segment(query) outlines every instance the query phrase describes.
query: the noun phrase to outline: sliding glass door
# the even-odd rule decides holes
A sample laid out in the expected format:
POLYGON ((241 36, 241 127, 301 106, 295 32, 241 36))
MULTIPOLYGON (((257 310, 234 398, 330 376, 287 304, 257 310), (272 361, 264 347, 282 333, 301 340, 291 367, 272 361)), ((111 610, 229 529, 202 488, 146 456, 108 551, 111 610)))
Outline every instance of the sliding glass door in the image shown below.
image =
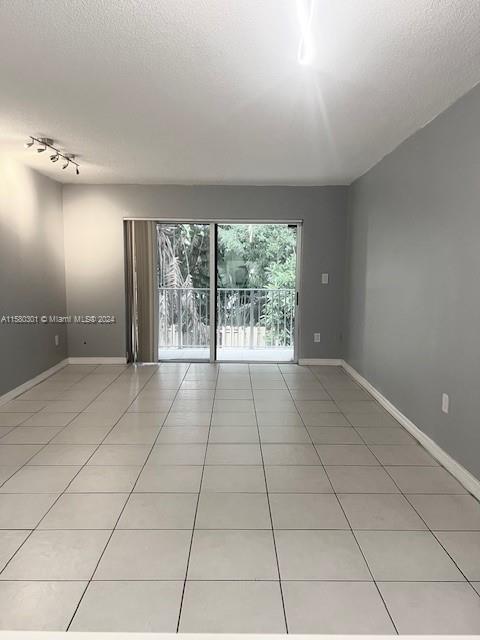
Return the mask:
POLYGON ((219 361, 262 361, 289 362, 294 360, 297 263, 297 225, 270 223, 266 224, 219 224, 217 231, 217 274, 216 354, 219 361))
POLYGON ((129 329, 129 350, 132 361, 232 361, 291 362, 296 360, 300 225, 281 223, 223 223, 163 222, 151 220, 126 221, 127 318, 129 329))
POLYGON ((210 285, 210 224, 183 224, 157 223, 157 234, 158 257, 157 266, 158 292, 158 360, 185 360, 190 361, 210 359, 210 285))

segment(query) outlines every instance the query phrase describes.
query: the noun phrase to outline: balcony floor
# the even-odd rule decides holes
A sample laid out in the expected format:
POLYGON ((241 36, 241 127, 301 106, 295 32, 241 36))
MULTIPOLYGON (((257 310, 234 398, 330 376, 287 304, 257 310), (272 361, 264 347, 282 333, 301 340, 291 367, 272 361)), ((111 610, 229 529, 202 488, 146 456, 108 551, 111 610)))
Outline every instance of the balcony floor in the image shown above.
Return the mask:
MULTIPOLYGON (((292 362, 294 357, 294 352, 293 347, 269 347, 263 348, 229 347, 217 348, 217 361, 273 362, 292 362)), ((197 360, 209 360, 210 355, 209 348, 159 348, 159 361, 178 360, 192 361, 197 360)))

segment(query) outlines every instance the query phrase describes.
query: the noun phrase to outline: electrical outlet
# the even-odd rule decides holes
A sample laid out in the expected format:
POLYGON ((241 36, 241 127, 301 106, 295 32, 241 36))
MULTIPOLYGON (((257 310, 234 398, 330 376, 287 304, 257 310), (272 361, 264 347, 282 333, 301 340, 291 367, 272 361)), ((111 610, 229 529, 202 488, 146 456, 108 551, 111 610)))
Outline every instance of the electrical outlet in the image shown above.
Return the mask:
POLYGON ((60 341, 59 335, 55 335, 55 346, 59 347, 60 341))
POLYGON ((327 273, 322 273, 321 276, 321 282, 324 286, 325 285, 329 283, 329 274, 327 273))
POLYGON ((321 334, 319 333, 314 333, 314 342, 319 343, 321 340, 321 334))
POLYGON ((449 412, 449 398, 448 394, 444 393, 442 393, 442 401, 441 408, 443 413, 448 414, 449 412))

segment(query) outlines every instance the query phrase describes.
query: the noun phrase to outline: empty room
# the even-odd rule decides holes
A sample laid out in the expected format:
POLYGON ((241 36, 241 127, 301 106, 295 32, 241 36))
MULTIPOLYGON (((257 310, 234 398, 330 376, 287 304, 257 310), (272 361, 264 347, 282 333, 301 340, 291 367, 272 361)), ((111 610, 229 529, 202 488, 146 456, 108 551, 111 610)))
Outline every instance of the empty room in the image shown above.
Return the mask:
POLYGON ((82 632, 81 638, 160 638, 168 634, 365 636, 480 635, 480 2, 476 0, 0 0, 0 638, 60 637, 82 632))

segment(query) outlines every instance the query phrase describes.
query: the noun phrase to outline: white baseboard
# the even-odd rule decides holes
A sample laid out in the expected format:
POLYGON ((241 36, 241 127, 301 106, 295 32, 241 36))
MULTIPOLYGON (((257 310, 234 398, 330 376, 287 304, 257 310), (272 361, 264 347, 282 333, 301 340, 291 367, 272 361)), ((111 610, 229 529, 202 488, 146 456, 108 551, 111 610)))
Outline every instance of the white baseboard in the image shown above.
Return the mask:
POLYGON ((97 365, 105 364, 109 365, 118 364, 126 364, 126 357, 68 357, 68 364, 99 364, 97 365))
POLYGON ((435 441, 428 436, 403 414, 367 380, 346 361, 342 361, 342 367, 367 391, 414 437, 415 437, 422 446, 443 466, 473 495, 480 500, 480 481, 439 446, 435 441))
POLYGON ((64 359, 55 365, 39 374, 33 378, 18 386, 0 397, 0 406, 12 400, 41 382, 52 375, 59 370, 65 367, 68 363, 68 359, 64 359))
POLYGON ((332 359, 310 358, 302 358, 298 360, 298 365, 309 366, 341 366, 344 360, 338 359, 332 359))

